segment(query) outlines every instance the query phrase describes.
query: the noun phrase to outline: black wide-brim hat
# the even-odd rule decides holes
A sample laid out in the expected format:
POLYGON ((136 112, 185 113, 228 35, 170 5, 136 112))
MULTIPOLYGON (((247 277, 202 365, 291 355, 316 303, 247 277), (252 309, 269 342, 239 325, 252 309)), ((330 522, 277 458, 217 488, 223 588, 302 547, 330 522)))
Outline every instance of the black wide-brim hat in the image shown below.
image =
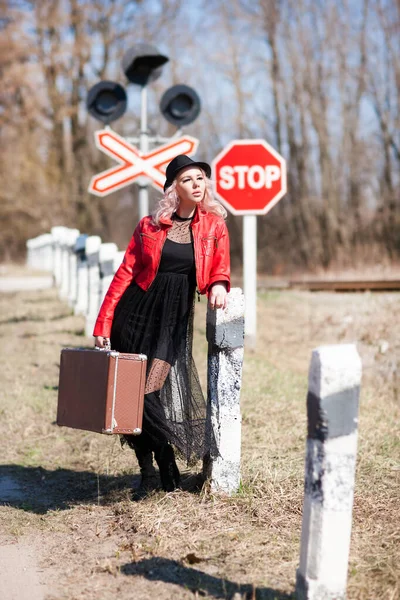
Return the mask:
POLYGON ((177 155, 168 165, 166 169, 166 181, 164 185, 164 193, 168 187, 171 186, 179 171, 186 167, 198 167, 205 171, 207 177, 210 178, 211 174, 211 168, 209 164, 204 162, 194 161, 187 155, 177 155))

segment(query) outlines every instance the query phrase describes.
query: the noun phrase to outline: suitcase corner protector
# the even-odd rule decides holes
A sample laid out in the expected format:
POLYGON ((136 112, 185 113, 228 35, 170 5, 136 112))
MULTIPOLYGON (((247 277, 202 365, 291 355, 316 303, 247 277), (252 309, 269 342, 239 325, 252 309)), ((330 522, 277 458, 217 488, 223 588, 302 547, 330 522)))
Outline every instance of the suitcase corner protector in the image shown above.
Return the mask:
POLYGON ((113 430, 111 429, 102 429, 102 434, 113 434, 113 430))

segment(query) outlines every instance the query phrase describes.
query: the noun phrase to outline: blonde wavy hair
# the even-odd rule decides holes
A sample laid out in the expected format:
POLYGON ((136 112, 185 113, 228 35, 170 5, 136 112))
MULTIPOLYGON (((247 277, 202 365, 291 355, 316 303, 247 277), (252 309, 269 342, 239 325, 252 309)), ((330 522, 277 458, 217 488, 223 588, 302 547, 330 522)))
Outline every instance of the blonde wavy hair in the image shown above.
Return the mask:
MULTIPOLYGON (((176 211, 179 206, 179 199, 176 190, 176 180, 174 180, 171 186, 167 188, 152 215, 153 222, 158 226, 160 225, 160 221, 166 219, 170 219, 172 215, 176 211)), ((200 170, 206 182, 206 186, 204 198, 199 204, 200 208, 206 211, 220 216, 225 219, 227 216, 227 212, 223 206, 216 200, 213 193, 211 180, 207 178, 205 173, 201 168, 200 170)))

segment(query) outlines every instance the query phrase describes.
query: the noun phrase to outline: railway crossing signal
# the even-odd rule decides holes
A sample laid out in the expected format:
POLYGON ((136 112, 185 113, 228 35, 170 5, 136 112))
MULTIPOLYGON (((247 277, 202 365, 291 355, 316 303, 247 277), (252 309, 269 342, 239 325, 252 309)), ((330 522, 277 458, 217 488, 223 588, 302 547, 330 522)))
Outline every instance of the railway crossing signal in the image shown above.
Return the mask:
POLYGON ((196 138, 186 135, 172 141, 143 154, 133 145, 109 128, 95 132, 95 143, 100 150, 117 161, 119 165, 94 176, 90 182, 88 191, 98 196, 105 196, 132 183, 136 179, 145 176, 156 189, 162 190, 165 182, 165 172, 163 167, 178 154, 194 155, 200 142, 196 138))

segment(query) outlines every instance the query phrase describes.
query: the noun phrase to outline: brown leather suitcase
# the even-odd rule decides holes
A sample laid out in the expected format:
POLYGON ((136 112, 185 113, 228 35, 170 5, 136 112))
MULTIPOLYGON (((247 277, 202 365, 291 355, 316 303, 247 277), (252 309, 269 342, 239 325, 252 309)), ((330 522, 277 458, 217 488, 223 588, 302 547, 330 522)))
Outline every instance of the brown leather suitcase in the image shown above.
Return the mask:
POLYGON ((141 354, 127 354, 109 350, 64 348, 61 352, 58 398, 57 425, 109 434, 129 434, 140 435, 142 426, 147 357, 141 354))

